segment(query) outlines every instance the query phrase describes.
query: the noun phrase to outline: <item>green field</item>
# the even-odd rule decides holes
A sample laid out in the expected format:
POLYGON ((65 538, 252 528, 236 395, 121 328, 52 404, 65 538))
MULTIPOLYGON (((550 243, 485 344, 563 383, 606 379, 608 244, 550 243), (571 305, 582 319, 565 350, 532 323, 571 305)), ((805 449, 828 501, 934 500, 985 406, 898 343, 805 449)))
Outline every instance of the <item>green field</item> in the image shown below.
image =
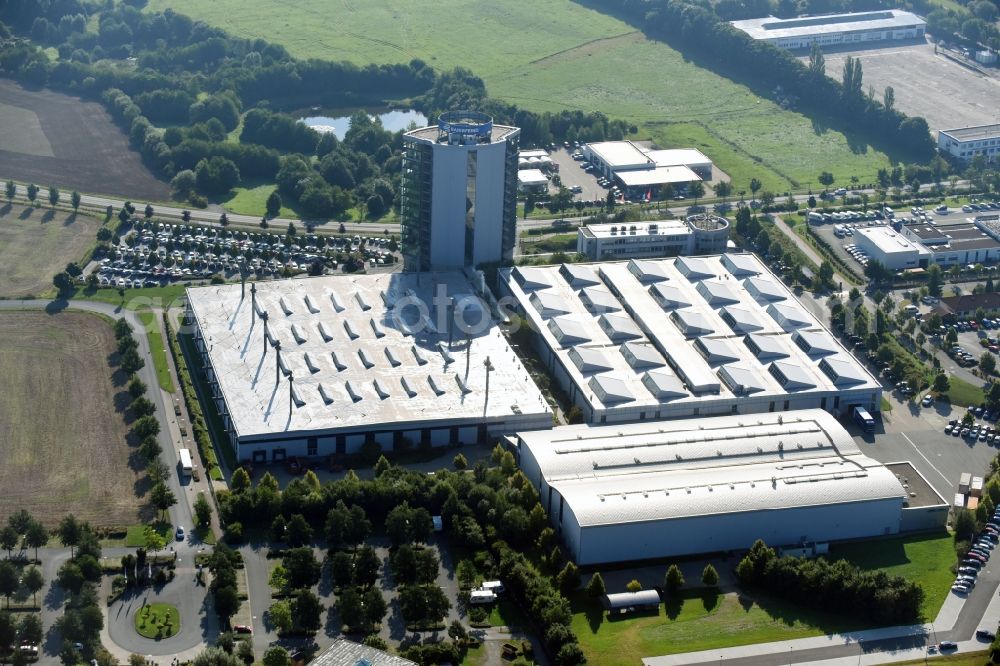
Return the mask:
POLYGON ((660 605, 656 614, 641 615, 621 620, 610 620, 581 594, 574 603, 572 626, 590 663, 599 666, 640 662, 643 657, 698 651, 750 644, 802 638, 860 628, 858 623, 837 615, 801 608, 791 603, 775 599, 754 599, 733 593, 718 595, 702 589, 684 590, 681 599, 660 605))
MULTIPOLYGON (((262 215, 266 209, 266 200, 275 189, 274 183, 254 186, 236 188, 230 198, 221 202, 225 205, 226 209, 233 213, 251 215, 262 215)), ((298 214, 294 210, 283 205, 279 213, 279 217, 283 218, 298 219, 298 214)))
POLYGON ((166 348, 155 313, 147 309, 136 314, 143 325, 149 341, 150 349, 154 362, 158 383, 163 390, 172 393, 175 388, 169 371, 169 367, 166 356, 166 348))
POLYGON ((831 550, 831 557, 846 559, 864 569, 880 569, 891 575, 897 575, 919 583, 925 591, 925 596, 922 611, 925 621, 933 621, 949 592, 954 576, 950 568, 956 560, 952 537, 945 532, 836 545, 831 550))
POLYGON ((983 389, 955 376, 949 376, 949 390, 946 396, 949 402, 954 405, 961 407, 966 407, 970 405, 980 405, 985 399, 983 389))
POLYGON ((878 168, 888 165, 888 157, 857 140, 827 129, 805 117, 783 109, 742 86, 684 60, 682 55, 665 44, 645 39, 633 26, 567 0, 492 2, 481 0, 346 1, 334 8, 322 0, 293 0, 289 3, 237 0, 150 0, 151 10, 172 9, 244 37, 260 37, 284 45, 294 56, 350 61, 358 64, 404 62, 420 57, 440 71, 463 65, 485 79, 491 95, 533 110, 581 109, 630 120, 640 127, 639 138, 653 138, 665 147, 697 146, 734 179, 736 190, 745 189, 751 175, 762 179, 765 188, 777 192, 816 183, 817 174, 826 169, 843 183, 852 175, 871 182, 878 168), (460 21, 462 30, 441 30, 441 25, 460 21))
POLYGON ((176 634, 180 628, 180 619, 178 609, 170 604, 160 603, 153 603, 140 607, 135 616, 135 627, 137 632, 145 638, 156 639, 168 638, 176 634))

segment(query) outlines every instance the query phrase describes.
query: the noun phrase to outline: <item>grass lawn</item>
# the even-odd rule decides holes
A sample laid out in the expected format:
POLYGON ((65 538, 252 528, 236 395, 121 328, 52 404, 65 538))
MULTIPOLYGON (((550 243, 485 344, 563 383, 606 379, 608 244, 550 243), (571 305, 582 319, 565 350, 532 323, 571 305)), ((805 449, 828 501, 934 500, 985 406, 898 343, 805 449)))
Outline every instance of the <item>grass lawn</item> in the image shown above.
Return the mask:
POLYGON ((945 396, 951 404, 963 407, 971 405, 980 405, 984 400, 984 393, 981 387, 972 384, 956 376, 949 376, 949 390, 945 396))
POLYGON ((174 385, 169 371, 169 367, 166 356, 166 347, 154 312, 146 310, 138 313, 139 319, 142 323, 149 340, 149 344, 154 363, 159 386, 165 391, 173 393, 174 385))
POLYGON ((484 645, 480 643, 477 647, 471 648, 467 651, 466 655, 462 662, 461 661, 462 666, 486 666, 488 663, 488 655, 484 645))
POLYGON ((956 559, 952 538, 947 533, 941 532, 834 545, 831 549, 831 557, 846 559, 864 569, 880 569, 891 575, 898 575, 920 584, 925 592, 922 613, 926 621, 933 620, 948 594, 954 577, 950 570, 956 559))
MULTIPOLYGON (((272 183, 266 183, 253 186, 234 188, 232 197, 219 202, 232 213, 249 215, 262 216, 266 211, 266 202, 271 193, 276 189, 276 185, 272 183)), ((280 210, 279 217, 295 219, 299 217, 298 213, 284 204, 280 210)))
POLYGON ((521 242, 524 253, 574 252, 575 252, 577 247, 577 233, 569 233, 567 234, 558 234, 549 236, 536 240, 523 237, 521 242))
POLYGON ((485 0, 416 0, 405 3, 382 0, 347 3, 332 12, 325 0, 296 0, 294 12, 286 12, 284 4, 251 0, 150 0, 149 10, 170 8, 243 37, 260 37, 283 45, 296 57, 351 61, 357 64, 406 62, 419 57, 439 71, 463 65, 485 79, 490 95, 536 111, 580 110, 605 112, 609 117, 629 120, 640 128, 637 138, 653 138, 666 147, 699 147, 725 171, 730 172, 738 189, 745 189, 752 175, 762 179, 765 189, 781 192, 815 182, 821 171, 831 171, 839 184, 848 182, 851 174, 871 183, 878 168, 889 166, 889 158, 863 142, 781 107, 744 86, 695 65, 666 44, 646 39, 634 26, 570 0, 496 3, 485 0), (460 32, 441 31, 439 26, 458 15, 476 17, 460 32))
POLYGON ((881 401, 881 410, 884 412, 892 412, 892 405, 888 398, 883 395, 881 401))
POLYGON ((0 296, 17 298, 32 295, 40 295, 52 289, 52 275, 63 270, 68 262, 77 262, 89 254, 95 243, 95 234, 101 223, 93 217, 42 208, 33 208, 3 203, 0 207, 0 296))
MULTIPOLYGON (((131 525, 127 529, 124 544, 125 547, 133 547, 131 548, 146 547, 145 534, 146 524, 131 525)), ((165 541, 167 545, 171 544, 174 537, 173 527, 169 522, 163 521, 157 521, 150 525, 165 541)))
POLYGON ((856 622, 837 615, 802 608, 782 600, 762 598, 755 600, 733 593, 719 595, 700 589, 684 590, 682 599, 659 605, 656 612, 620 620, 612 620, 581 592, 573 601, 573 627, 589 663, 596 665, 639 663, 642 657, 706 650, 726 647, 807 637, 859 628, 856 622))
POLYGON ((502 598, 491 608, 488 620, 491 626, 505 626, 515 628, 528 628, 528 620, 520 610, 513 602, 506 598, 502 598))
POLYGON ((137 632, 145 638, 156 639, 168 638, 177 634, 180 628, 180 619, 178 610, 173 605, 162 603, 153 603, 140 607, 135 616, 135 627, 137 632))

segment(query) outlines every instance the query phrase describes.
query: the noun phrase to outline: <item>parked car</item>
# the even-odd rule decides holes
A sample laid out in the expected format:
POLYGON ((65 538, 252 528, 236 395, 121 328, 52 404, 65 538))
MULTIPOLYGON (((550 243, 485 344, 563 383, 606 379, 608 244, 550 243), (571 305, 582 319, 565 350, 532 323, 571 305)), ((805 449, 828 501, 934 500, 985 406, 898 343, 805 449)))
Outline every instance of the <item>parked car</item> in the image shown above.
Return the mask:
POLYGON ((252 628, 247 625, 237 624, 232 627, 234 633, 243 634, 252 634, 252 628))
POLYGON ((976 638, 978 639, 992 642, 996 638, 996 634, 994 632, 984 629, 980 629, 976 631, 976 638))

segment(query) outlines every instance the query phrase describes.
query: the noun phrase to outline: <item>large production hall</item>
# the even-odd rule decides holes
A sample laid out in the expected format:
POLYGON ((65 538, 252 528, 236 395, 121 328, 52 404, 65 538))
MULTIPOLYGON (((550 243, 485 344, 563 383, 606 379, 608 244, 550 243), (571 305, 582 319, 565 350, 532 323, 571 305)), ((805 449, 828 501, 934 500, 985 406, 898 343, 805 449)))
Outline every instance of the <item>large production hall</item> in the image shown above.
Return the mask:
POLYGON ((286 457, 355 453, 365 441, 375 441, 385 449, 405 445, 442 445, 474 442, 519 430, 552 427, 552 411, 465 276, 457 271, 312 278, 192 288, 188 290, 188 318, 193 322, 195 339, 238 460, 281 461, 286 457))
POLYGON ((713 256, 516 268, 501 271, 501 288, 514 297, 534 332, 541 361, 591 424, 821 408, 842 416, 854 405, 878 412, 883 386, 813 317, 753 254, 726 254, 713 256))
MULTIPOLYGON (((931 490, 930 502, 912 501, 904 485, 911 479, 864 455, 846 430, 827 412, 815 409, 781 414, 755 414, 610 426, 579 425, 518 434, 520 468, 540 493, 543 506, 577 564, 589 565, 745 549, 759 538, 776 545, 792 545, 895 534, 907 529, 925 529, 943 524, 948 508, 931 490)), ((895 467, 915 479, 919 475, 906 464, 895 467)))

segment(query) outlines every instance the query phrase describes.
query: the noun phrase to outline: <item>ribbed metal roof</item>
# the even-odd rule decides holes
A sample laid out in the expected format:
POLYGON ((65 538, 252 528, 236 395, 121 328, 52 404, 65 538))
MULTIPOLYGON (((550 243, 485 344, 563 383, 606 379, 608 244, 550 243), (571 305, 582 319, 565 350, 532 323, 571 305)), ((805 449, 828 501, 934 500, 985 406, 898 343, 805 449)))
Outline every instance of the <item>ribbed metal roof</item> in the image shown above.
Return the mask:
POLYGON ((559 492, 582 526, 650 521, 713 514, 755 511, 905 497, 897 477, 881 464, 863 455, 845 429, 829 414, 821 410, 804 410, 786 413, 769 413, 606 426, 575 426, 519 434, 521 444, 538 465, 545 482, 559 492))

